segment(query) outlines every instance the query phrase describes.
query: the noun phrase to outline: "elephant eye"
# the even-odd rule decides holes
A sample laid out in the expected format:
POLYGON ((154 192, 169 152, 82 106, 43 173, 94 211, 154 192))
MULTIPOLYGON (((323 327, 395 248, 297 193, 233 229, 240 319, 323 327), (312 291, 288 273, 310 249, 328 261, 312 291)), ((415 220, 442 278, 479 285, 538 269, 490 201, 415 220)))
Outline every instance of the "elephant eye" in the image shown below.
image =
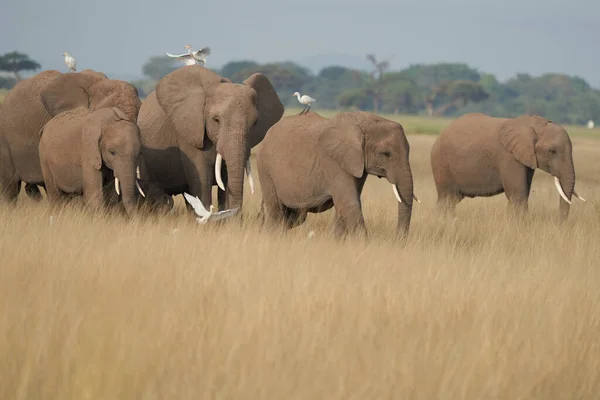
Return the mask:
POLYGON ((215 116, 214 118, 213 116, 213 121, 217 123, 219 123, 219 118, 215 116))
POLYGON ((557 153, 556 149, 552 148, 548 151, 552 154, 556 154, 557 153))
POLYGON ((392 154, 388 151, 384 151, 379 153, 386 158, 389 158, 391 155, 392 154))
POLYGON ((109 153, 113 156, 117 155, 116 154, 116 151, 113 149, 109 149, 109 153))

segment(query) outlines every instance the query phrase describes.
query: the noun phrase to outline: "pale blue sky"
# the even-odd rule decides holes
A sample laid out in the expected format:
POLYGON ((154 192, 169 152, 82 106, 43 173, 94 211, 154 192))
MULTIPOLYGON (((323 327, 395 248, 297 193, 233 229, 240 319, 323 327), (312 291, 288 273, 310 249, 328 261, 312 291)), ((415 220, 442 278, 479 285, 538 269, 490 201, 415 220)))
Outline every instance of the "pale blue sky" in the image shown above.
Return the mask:
POLYGON ((355 57, 360 64, 366 53, 374 53, 381 58, 393 57, 391 64, 396 70, 414 63, 464 62, 483 71, 494 73, 501 81, 521 71, 537 75, 546 72, 561 72, 582 77, 600 89, 600 57, 597 44, 600 37, 600 1, 594 0, 496 0, 438 0, 416 1, 382 0, 298 0, 293 2, 278 0, 219 0, 209 1, 169 0, 106 0, 91 2, 84 0, 9 0, 0 13, 0 53, 16 49, 28 53, 46 68, 65 70, 62 53, 67 50, 77 59, 78 69, 90 68, 125 77, 141 76, 141 67, 150 55, 183 52, 187 42, 197 49, 208 44, 214 50, 206 66, 219 67, 229 60, 252 59, 260 62, 291 60, 302 62, 315 55, 334 53, 355 57))

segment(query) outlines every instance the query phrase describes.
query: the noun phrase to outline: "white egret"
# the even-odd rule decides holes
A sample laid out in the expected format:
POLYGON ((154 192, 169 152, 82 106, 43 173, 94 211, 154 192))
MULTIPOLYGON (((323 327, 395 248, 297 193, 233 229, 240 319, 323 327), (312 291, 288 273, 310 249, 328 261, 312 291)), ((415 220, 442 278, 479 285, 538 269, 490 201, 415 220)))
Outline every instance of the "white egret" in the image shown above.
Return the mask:
POLYGON ((176 55, 170 53, 166 53, 166 55, 172 58, 177 58, 183 61, 187 65, 192 65, 199 64, 203 67, 207 60, 207 56, 211 54, 211 49, 207 46, 197 51, 192 51, 190 45, 185 45, 184 47, 187 51, 187 53, 180 54, 176 55))
POLYGON ((76 61, 68 52, 64 52, 63 54, 65 58, 65 63, 68 67, 70 72, 76 72, 76 61))
POLYGON ((292 96, 296 96, 300 104, 306 105, 305 109, 298 115, 302 115, 310 110, 310 104, 316 101, 315 99, 307 95, 303 95, 301 96, 299 92, 295 92, 292 96))
POLYGON ((199 224, 206 224, 210 220, 216 221, 222 219, 230 217, 236 214, 239 208, 232 209, 216 212, 214 212, 214 207, 211 203, 210 211, 206 210, 202 203, 198 197, 194 197, 188 194, 189 193, 184 193, 184 197, 188 203, 192 206, 195 212, 200 218, 195 218, 199 224))

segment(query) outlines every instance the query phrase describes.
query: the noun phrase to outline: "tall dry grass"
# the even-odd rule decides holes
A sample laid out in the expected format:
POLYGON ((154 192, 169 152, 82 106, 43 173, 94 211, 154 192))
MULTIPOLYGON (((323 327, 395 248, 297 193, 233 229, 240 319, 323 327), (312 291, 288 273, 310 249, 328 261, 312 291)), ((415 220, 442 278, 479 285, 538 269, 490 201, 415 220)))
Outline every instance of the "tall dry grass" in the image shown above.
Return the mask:
POLYGON ((75 205, 53 214, 45 201, 37 205, 24 198, 16 208, 0 207, 0 399, 385 399, 597 399, 600 394, 600 218, 595 200, 600 200, 600 175, 597 164, 600 142, 574 139, 578 190, 589 202, 574 201, 568 222, 558 223, 558 196, 549 177, 539 170, 535 176, 529 216, 520 222, 507 217, 505 196, 464 201, 458 207, 456 220, 441 220, 433 211, 436 198, 429 165, 429 151, 434 137, 411 135, 411 160, 418 195, 424 204, 416 204, 410 237, 404 245, 393 240, 396 207, 392 192, 385 180, 369 179, 364 194, 365 215, 371 237, 369 241, 336 241, 330 236, 332 212, 310 216, 305 225, 284 234, 261 229, 255 221, 261 192, 247 199, 243 224, 199 226, 185 214, 180 199, 174 215, 124 221, 121 217, 94 215, 75 205))

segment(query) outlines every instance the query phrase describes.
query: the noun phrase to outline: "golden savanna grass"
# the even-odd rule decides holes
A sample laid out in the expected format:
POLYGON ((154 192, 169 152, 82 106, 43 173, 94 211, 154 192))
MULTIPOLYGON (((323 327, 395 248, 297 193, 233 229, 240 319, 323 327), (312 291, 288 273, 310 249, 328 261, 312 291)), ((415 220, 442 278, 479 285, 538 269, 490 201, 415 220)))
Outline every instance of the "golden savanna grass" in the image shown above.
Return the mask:
POLYGON ((252 196, 247 191, 243 221, 199 227, 185 212, 179 195, 174 215, 125 220, 120 216, 91 214, 76 204, 52 213, 45 200, 37 205, 24 197, 16 207, 0 207, 0 257, 0 399, 467 399, 597 399, 600 394, 600 170, 600 141, 573 136, 578 191, 588 202, 574 201, 567 223, 558 223, 558 197, 550 177, 538 170, 534 179, 529 215, 522 221, 507 216, 505 196, 466 200, 457 208, 457 219, 444 220, 434 213, 436 195, 429 164, 429 151, 435 136, 409 135, 416 192, 423 204, 415 204, 410 236, 405 244, 393 240, 397 206, 388 182, 369 177, 363 196, 365 216, 371 237, 368 241, 337 241, 330 235, 332 212, 310 216, 306 224, 285 234, 262 229, 256 221, 261 191, 252 196))

